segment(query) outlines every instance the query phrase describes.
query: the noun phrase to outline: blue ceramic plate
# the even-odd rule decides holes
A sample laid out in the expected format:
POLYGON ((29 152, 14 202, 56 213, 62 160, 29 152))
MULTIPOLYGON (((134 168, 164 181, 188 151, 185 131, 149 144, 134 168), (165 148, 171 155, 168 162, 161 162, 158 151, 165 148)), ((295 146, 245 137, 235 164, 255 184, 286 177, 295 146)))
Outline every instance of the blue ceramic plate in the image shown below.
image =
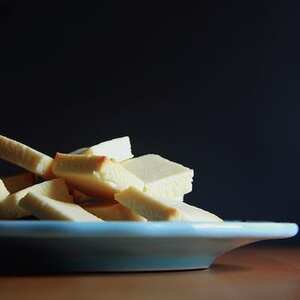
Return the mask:
POLYGON ((118 222, 84 223, 57 221, 0 221, 0 246, 2 257, 6 257, 7 267, 11 268, 15 267, 32 270, 39 269, 62 272, 132 271, 175 270, 208 268, 217 257, 237 247, 262 240, 289 238, 297 234, 298 226, 292 223, 242 222, 207 223, 193 222, 189 223, 179 222, 118 222))

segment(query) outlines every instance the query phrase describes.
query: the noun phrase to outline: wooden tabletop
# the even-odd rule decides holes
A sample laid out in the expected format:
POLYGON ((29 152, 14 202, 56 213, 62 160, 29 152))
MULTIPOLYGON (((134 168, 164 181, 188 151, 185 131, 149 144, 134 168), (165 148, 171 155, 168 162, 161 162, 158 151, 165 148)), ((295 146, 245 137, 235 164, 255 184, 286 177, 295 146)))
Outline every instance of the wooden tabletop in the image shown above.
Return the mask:
POLYGON ((25 276, 12 276, 0 275, 0 300, 13 299, 31 300, 38 299, 62 299, 66 300, 89 299, 137 299, 141 300, 148 299, 162 299, 166 300, 189 299, 249 299, 253 300, 264 299, 281 300, 300 299, 300 247, 289 248, 283 247, 245 247, 231 252, 219 258, 211 269, 207 270, 169 272, 96 274, 25 276))

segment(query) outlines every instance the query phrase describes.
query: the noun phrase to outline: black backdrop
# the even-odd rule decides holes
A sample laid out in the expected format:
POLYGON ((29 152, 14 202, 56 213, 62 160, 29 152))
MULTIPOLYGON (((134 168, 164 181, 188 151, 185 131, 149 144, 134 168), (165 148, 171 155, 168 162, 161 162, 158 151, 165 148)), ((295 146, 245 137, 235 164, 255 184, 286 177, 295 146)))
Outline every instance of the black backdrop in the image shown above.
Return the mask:
MULTIPOLYGON (((195 169, 194 192, 186 197, 190 202, 212 211, 227 219, 290 221, 300 222, 299 187, 299 117, 300 107, 299 10, 296 1, 248 1, 200 1, 196 7, 186 3, 167 5, 141 2, 137 3, 98 1, 93 4, 79 1, 66 2, 58 4, 40 1, 36 3, 4 1, 0 0, 1 23, 0 90, 1 108, 0 129, 2 134, 19 140, 51 155, 57 151, 66 152, 85 145, 91 145, 103 140, 124 135, 131 136, 134 154, 157 153, 195 169)), ((12 174, 15 169, 1 161, 1 173, 12 174)))

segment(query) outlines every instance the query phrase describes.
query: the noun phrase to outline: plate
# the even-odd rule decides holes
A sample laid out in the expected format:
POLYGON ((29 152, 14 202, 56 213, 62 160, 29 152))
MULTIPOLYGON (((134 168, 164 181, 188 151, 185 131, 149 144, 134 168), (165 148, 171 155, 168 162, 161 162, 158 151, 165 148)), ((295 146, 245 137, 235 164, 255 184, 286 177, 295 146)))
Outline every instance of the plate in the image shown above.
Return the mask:
POLYGON ((2 257, 6 258, 1 267, 2 272, 28 271, 63 272, 99 272, 108 271, 112 272, 135 271, 150 271, 199 269, 208 268, 217 257, 235 248, 261 240, 289 238, 297 234, 298 226, 292 223, 248 222, 234 222, 212 223, 188 222, 107 222, 100 223, 92 222, 38 221, 29 221, 0 221, 0 246, 2 257))

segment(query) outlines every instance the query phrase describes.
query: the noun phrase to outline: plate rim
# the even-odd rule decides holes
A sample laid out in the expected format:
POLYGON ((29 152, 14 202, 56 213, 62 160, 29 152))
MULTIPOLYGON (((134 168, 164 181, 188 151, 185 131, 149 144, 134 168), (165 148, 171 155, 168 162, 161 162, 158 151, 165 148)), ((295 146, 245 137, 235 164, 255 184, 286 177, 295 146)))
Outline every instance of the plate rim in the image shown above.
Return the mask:
POLYGON ((278 239, 289 238, 297 235, 299 228, 296 223, 279 222, 237 221, 227 221, 215 223, 197 222, 143 222, 121 221, 97 222, 81 222, 59 221, 39 221, 24 220, 20 221, 0 221, 0 237, 36 237, 40 238, 67 237, 74 237, 79 238, 90 237, 104 237, 108 238, 121 237, 133 237, 154 238, 167 237, 178 238, 185 237, 223 239, 241 238, 258 239, 278 239))

